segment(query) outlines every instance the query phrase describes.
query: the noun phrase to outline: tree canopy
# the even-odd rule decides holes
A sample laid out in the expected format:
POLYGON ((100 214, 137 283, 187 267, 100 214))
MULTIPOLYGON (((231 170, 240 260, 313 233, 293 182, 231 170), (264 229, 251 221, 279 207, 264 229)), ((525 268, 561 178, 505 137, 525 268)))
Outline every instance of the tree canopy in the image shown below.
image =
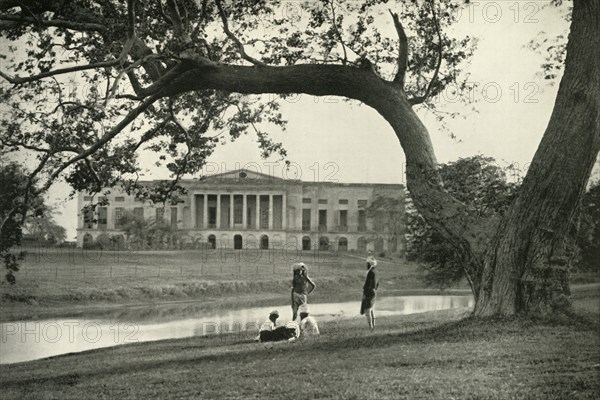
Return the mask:
MULTIPOLYGON (((32 172, 42 181, 41 190, 45 189, 61 175, 77 190, 96 192, 124 181, 129 189, 136 190, 136 174, 140 169, 137 156, 143 148, 156 152, 156 163, 168 169, 175 180, 153 188, 154 198, 164 199, 177 188, 176 180, 183 175, 198 172, 226 132, 233 139, 252 130, 265 156, 275 153, 287 155, 281 143, 272 142, 264 128, 269 124, 276 129, 285 129, 285 119, 278 111, 281 98, 254 98, 236 93, 236 82, 241 93, 259 93, 265 90, 252 90, 250 81, 281 71, 292 74, 296 69, 284 70, 270 67, 297 66, 299 73, 311 66, 328 66, 323 71, 335 74, 338 65, 367 72, 378 79, 403 83, 411 104, 423 103, 433 108, 432 98, 448 84, 465 85, 466 76, 461 72, 476 43, 471 37, 451 38, 445 32, 460 4, 456 2, 395 3, 386 1, 340 2, 334 0, 299 3, 272 1, 177 1, 129 2, 76 0, 53 2, 28 1, 22 2, 3 1, 0 5, 0 29, 8 44, 0 73, 11 86, 3 86, 2 99, 7 108, 0 123, 3 153, 29 151, 37 156, 39 169, 32 172), (202 76, 209 80, 218 79, 234 86, 225 91, 215 82, 203 82, 202 76), (249 82, 241 82, 235 74, 244 75, 249 82), (411 37, 409 58, 407 33, 411 37)), ((283 95, 303 91, 287 78, 286 83, 266 90, 283 95)), ((343 96, 343 82, 335 82, 343 96)))

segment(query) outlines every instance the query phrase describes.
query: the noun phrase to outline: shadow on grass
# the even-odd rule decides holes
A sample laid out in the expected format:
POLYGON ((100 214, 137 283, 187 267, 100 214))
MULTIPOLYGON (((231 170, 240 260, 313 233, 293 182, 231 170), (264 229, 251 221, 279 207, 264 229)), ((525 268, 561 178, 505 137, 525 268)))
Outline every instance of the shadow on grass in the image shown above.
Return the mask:
MULTIPOLYGON (((382 326, 380 331, 370 332, 359 326, 354 327, 343 324, 324 326, 323 335, 315 340, 305 340, 294 343, 277 343, 273 344, 255 343, 247 338, 239 339, 232 337, 208 337, 173 340, 151 343, 141 343, 123 348, 111 348, 107 354, 107 349, 98 349, 84 353, 63 355, 39 361, 43 363, 54 362, 63 363, 69 366, 76 364, 75 357, 103 356, 105 364, 101 367, 92 362, 76 371, 66 371, 59 368, 46 368, 41 372, 46 376, 30 377, 21 375, 15 379, 0 379, 2 386, 6 389, 22 389, 31 386, 73 386, 80 382, 136 373, 204 367, 250 362, 270 362, 275 357, 287 358, 309 356, 311 352, 326 353, 346 352, 350 349, 383 348, 400 344, 422 344, 479 341, 495 341, 501 338, 513 341, 528 341, 551 334, 553 328, 563 331, 580 332, 598 331, 599 324, 584 317, 575 320, 563 317, 549 318, 527 318, 523 317, 483 319, 468 317, 460 320, 442 323, 430 322, 400 323, 394 326, 382 326), (168 359, 147 359, 150 345, 153 354, 174 356, 168 359), (133 354, 142 354, 146 359, 132 359, 133 354)), ((396 367, 410 365, 400 361, 396 367)))

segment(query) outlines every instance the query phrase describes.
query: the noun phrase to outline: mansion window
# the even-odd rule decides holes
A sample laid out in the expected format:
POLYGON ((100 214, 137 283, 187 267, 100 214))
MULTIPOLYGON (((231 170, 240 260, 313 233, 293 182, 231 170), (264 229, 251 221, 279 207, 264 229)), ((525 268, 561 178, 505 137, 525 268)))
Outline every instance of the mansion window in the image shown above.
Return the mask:
POLYGON ((318 219, 318 228, 320 232, 324 232, 327 231, 327 210, 319 210, 318 219))
POLYGON ((303 209, 302 212, 302 230, 305 231, 310 231, 311 227, 311 210, 309 209, 303 209))
POLYGON ((98 229, 107 229, 108 210, 107 207, 99 207, 98 212, 98 219, 97 221, 98 225, 98 229))
POLYGON ((122 207, 116 207, 115 210, 115 227, 118 228, 122 226, 122 224, 121 223, 124 212, 124 208, 122 207))
POLYGON ((339 210, 339 227, 341 231, 347 230, 347 228, 348 220, 347 222, 348 216, 348 211, 346 210, 339 210))
POLYGON ((243 196, 238 195, 234 195, 234 224, 242 224, 243 222, 243 196))
POLYGON ((358 230, 359 232, 363 232, 366 231, 366 211, 364 210, 359 210, 358 213, 358 230))

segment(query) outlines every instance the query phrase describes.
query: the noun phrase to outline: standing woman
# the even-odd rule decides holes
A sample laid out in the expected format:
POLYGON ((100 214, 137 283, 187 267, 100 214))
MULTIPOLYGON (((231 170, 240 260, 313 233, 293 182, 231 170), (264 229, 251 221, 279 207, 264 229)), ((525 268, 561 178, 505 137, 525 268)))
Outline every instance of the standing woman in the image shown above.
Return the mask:
POLYGON ((375 269, 377 262, 371 254, 367 259, 367 270, 365 283, 363 286, 363 294, 360 313, 362 315, 366 315, 367 321, 370 329, 374 331, 375 325, 374 306, 376 295, 376 291, 378 288, 379 282, 376 270, 375 269))
POLYGON ((292 321, 295 321, 298 315, 298 311, 299 307, 307 303, 307 297, 316 287, 315 283, 309 278, 306 266, 304 263, 299 263, 294 266, 293 271, 292 289, 291 296, 291 300, 293 315, 292 321), (312 288, 308 289, 309 284, 312 288))

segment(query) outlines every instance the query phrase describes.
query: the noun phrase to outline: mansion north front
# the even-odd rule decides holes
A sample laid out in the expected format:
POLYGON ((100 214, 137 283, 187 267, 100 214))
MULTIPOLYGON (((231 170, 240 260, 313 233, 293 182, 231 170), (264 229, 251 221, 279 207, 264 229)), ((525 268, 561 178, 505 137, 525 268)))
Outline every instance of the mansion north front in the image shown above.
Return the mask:
POLYGON ((268 249, 284 246, 307 250, 315 248, 342 251, 355 250, 361 252, 371 249, 378 253, 385 251, 396 252, 401 244, 390 232, 386 218, 370 218, 366 209, 378 196, 404 199, 404 186, 397 184, 365 184, 303 181, 284 179, 248 170, 238 170, 196 179, 184 180, 180 182, 188 191, 178 205, 155 204, 112 189, 107 206, 88 207, 103 200, 103 196, 79 193, 77 243, 80 247, 102 234, 125 239, 120 220, 125 213, 132 212, 144 218, 169 224, 188 243, 206 242, 208 247, 233 249, 252 248, 268 249))

